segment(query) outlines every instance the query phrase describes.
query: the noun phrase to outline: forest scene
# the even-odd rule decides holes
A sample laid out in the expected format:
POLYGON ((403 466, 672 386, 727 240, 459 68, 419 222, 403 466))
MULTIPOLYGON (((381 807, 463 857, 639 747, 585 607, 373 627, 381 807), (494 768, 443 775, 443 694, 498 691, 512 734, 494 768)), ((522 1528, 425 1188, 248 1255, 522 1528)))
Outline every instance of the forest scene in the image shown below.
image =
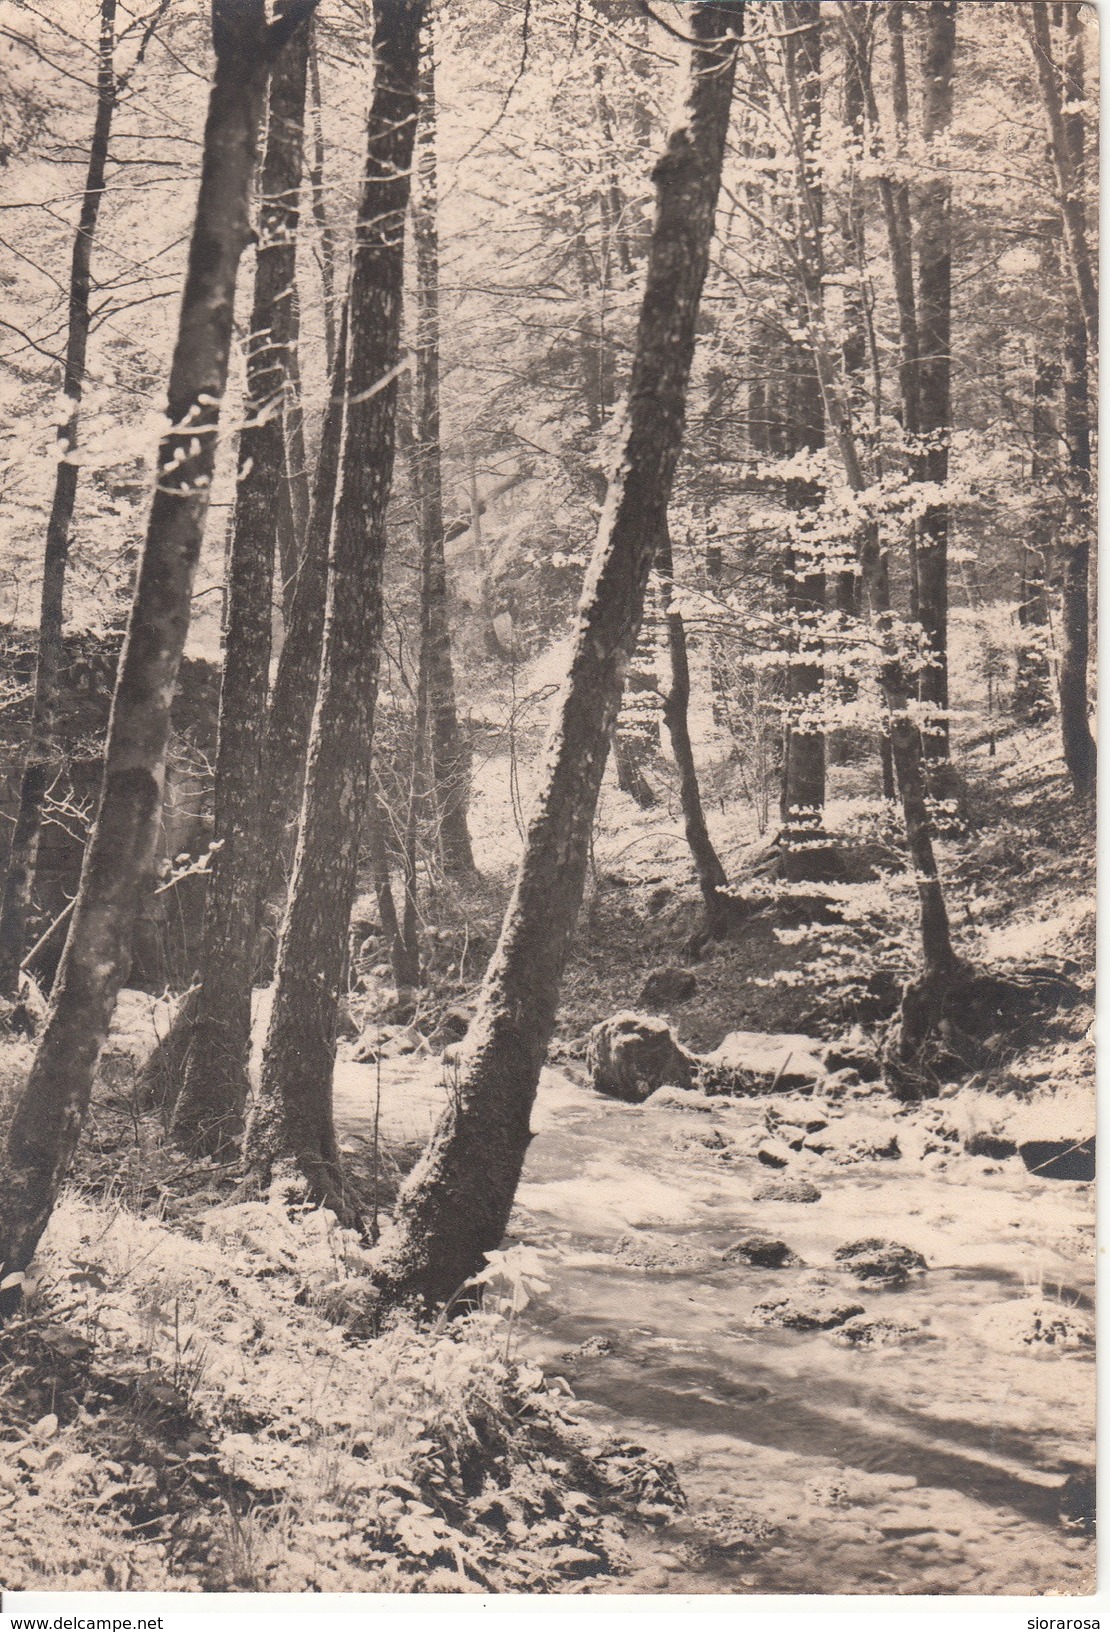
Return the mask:
POLYGON ((0 0, 0 1587, 14 1592, 1079 1595, 1094 1592, 1094 1102, 1098 14, 1069 0, 0 0))

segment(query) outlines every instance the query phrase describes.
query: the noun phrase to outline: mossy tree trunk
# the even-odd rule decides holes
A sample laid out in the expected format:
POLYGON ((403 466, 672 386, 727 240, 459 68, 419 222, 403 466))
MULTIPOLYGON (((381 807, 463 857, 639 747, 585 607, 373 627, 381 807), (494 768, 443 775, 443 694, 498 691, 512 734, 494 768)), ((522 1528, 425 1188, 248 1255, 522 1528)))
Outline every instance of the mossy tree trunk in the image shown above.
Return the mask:
POLYGON ((203 945, 186 1073, 172 1119, 175 1137, 188 1148, 213 1154, 229 1152, 240 1134, 246 1098, 259 883, 259 831, 263 736, 269 686, 275 546, 282 491, 287 491, 284 421, 288 346, 294 329, 294 298, 307 69, 307 26, 302 26, 284 49, 270 78, 267 127, 260 183, 260 223, 247 358, 246 418, 239 435, 237 478, 228 565, 227 609, 215 773, 214 852, 205 910, 203 945))
POLYGON ((369 799, 371 756, 383 613, 382 589, 386 515, 393 475, 403 290, 403 256, 418 103, 419 44, 424 0, 377 0, 374 10, 374 86, 368 118, 367 156, 357 221, 350 290, 344 434, 330 552, 322 670, 312 729, 292 883, 278 947, 272 1012, 263 1055, 261 1086, 247 1125, 247 1153, 252 1166, 262 1175, 281 1157, 293 1158, 305 1176, 312 1196, 350 1219, 355 1213, 345 1192, 332 1118, 332 1086, 340 989, 347 963, 347 942, 361 835, 369 799))
POLYGON ((531 819, 516 885, 463 1052, 459 1079, 429 1148, 403 1188, 392 1233, 384 1247, 376 1279, 385 1306, 411 1301, 428 1307, 445 1302, 478 1270, 504 1234, 530 1138, 529 1119, 555 1017, 560 985, 579 910, 587 871, 590 834, 627 668, 635 650, 647 580, 663 527, 684 425, 686 392, 717 201, 743 7, 693 4, 684 13, 685 28, 695 38, 686 93, 654 173, 656 201, 644 294, 634 348, 627 414, 604 505, 594 557, 583 592, 570 666, 551 731, 545 776, 531 819))
POLYGON ((168 393, 169 428, 158 448, 155 489, 110 721, 99 812, 85 855, 79 893, 42 1040, 11 1126, 0 1206, 0 1289, 12 1301, 49 1217, 80 1137, 97 1061, 128 965, 133 926, 152 873, 158 842, 172 699, 190 616, 193 579, 204 532, 217 442, 219 408, 226 384, 238 263, 250 236, 250 193, 268 71, 276 52, 311 8, 313 0, 291 5, 268 24, 263 0, 214 0, 212 19, 216 64, 204 136, 201 180, 168 393))

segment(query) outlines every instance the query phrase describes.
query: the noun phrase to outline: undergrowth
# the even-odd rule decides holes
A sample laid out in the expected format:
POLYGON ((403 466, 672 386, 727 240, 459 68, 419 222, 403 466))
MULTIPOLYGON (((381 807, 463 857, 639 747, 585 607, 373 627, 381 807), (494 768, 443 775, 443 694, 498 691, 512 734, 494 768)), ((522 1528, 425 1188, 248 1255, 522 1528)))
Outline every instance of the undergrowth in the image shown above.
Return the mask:
POLYGON ((7 1586, 22 1589, 169 1586, 202 1590, 364 1591, 571 1590, 616 1579, 629 1564, 625 1527, 669 1516, 683 1501, 670 1468, 582 1422, 567 1385, 514 1358, 510 1314, 530 1280, 506 1253, 490 1275, 510 1284, 508 1298, 430 1332, 399 1322, 377 1338, 356 1335, 366 1326, 365 1248, 329 1214, 302 1209, 291 1186, 278 1183, 262 1200, 211 1206, 189 1236, 122 1207, 69 1195, 56 1212, 24 1310, 0 1338, 3 1391, 0 1431, 8 1452, 0 1476, 0 1528, 7 1586))

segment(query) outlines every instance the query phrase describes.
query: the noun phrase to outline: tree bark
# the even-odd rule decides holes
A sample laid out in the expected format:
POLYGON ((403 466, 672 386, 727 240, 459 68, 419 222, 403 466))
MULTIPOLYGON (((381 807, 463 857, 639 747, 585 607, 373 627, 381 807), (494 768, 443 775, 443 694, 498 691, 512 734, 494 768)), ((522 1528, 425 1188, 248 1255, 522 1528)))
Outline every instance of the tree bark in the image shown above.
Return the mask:
POLYGON ((206 899, 203 948, 186 1075, 173 1115, 174 1136, 190 1149, 215 1154, 230 1152, 240 1133, 246 1099, 259 882, 258 849, 263 737, 270 673, 273 580, 279 504, 286 481, 284 422, 289 343, 294 327, 294 290, 306 90, 307 28, 301 27, 283 50, 269 81, 267 128, 261 175, 261 213, 247 359, 246 418, 239 435, 237 480, 228 567, 227 611, 215 774, 214 852, 206 899))
POLYGON ((445 871, 454 878, 472 875, 476 869, 468 827, 470 754, 458 721, 448 610, 448 590, 444 545, 439 386, 440 325, 434 37, 429 19, 422 53, 413 217, 417 294, 415 365, 414 466, 421 548, 421 610, 420 663, 426 703, 427 734, 417 746, 425 753, 424 772, 445 871))
POLYGON ((690 735, 688 716, 691 686, 685 624, 680 610, 673 605, 674 567, 669 528, 664 520, 654 563, 659 576, 661 602, 666 624, 672 681, 662 710, 679 776, 679 790, 685 833, 705 907, 708 928, 713 932, 722 927, 727 917, 727 900, 721 893, 727 886, 727 876, 707 830, 690 735))
MULTIPOLYGON (((912 716, 909 688, 898 649, 898 633, 892 613, 888 566, 876 522, 865 528, 861 559, 864 586, 880 649, 879 677, 887 715, 886 733, 902 806, 904 826, 918 890, 924 969, 924 988, 938 988, 960 967, 952 946, 946 907, 932 843, 925 764, 918 730, 912 716)), ((848 486, 854 493, 862 493, 868 485, 856 441, 836 383, 833 363, 823 348, 817 349, 817 362, 826 414, 835 435, 848 486)))
POLYGON ((329 372, 333 365, 337 347, 335 255, 334 235, 329 222, 324 193, 325 146, 322 119, 322 106, 316 23, 313 19, 309 43, 310 110, 313 142, 309 174, 313 214, 320 236, 320 256, 326 353, 329 372))
POLYGON ((320 673, 328 586, 328 555, 343 432, 348 318, 346 302, 340 312, 336 347, 314 476, 306 544, 293 586, 284 639, 273 684, 266 723, 263 762, 260 855, 264 871, 259 910, 279 892, 284 896, 292 865, 296 825, 300 812, 308 747, 320 673))
MULTIPOLYGON (((1093 533, 1089 358, 1089 329, 1078 293, 1070 293, 1066 303, 1063 388, 1064 434, 1067 455, 1064 526, 1059 548, 1061 571, 1061 625, 1059 687, 1062 738, 1065 761, 1077 795, 1084 798, 1094 795, 1098 757, 1089 721, 1087 683, 1090 637, 1089 579, 1091 538, 1093 533)), ((1075 5, 1065 6, 1065 93, 1068 104, 1081 104, 1085 95, 1081 24, 1075 5)), ((1081 208, 1085 152, 1083 112, 1064 114, 1070 172, 1081 208)), ((1085 217, 1080 215, 1077 225, 1085 231, 1085 217)))
MULTIPOLYGON (((820 525, 814 520, 823 498, 820 482, 792 479, 787 482, 787 504, 794 514, 783 567, 792 634, 787 681, 787 705, 782 802, 782 857, 784 877, 793 882, 822 876, 828 864, 823 828, 826 774, 824 732, 822 728, 824 676, 821 653, 826 587, 820 525)), ((797 203, 795 224, 802 319, 815 340, 823 319, 821 231, 823 210, 820 162, 822 67, 822 30, 819 0, 785 0, 783 17, 786 33, 784 56, 795 151, 797 203)), ((825 441, 821 394, 812 348, 804 344, 795 350, 788 454, 818 451, 825 441)))
POLYGON ((260 1091, 247 1124, 247 1150, 254 1169, 264 1173, 278 1156, 292 1156, 305 1176, 312 1197, 353 1218, 341 1171, 332 1116, 332 1088, 339 990, 346 962, 348 929, 355 888, 359 841, 369 797, 370 765, 383 613, 382 592, 386 512, 393 475, 403 289, 404 224, 409 202, 418 97, 419 40, 424 0, 377 0, 374 12, 374 86, 368 121, 367 155, 352 267, 344 439, 330 551, 322 676, 313 722, 293 879, 278 948, 271 1019, 264 1050, 260 1091))
MULTIPOLYGON (((1018 651, 1013 692, 1013 713, 1027 722, 1045 719, 1051 712, 1051 672, 1048 647, 1049 617, 1046 572, 1054 528, 1048 500, 1049 484, 1057 469, 1060 435, 1053 407, 1060 388, 1061 369, 1058 361, 1037 355, 1033 364, 1031 432, 1032 454, 1030 475, 1035 494, 1036 511, 1031 522, 1028 541, 1022 544, 1020 588, 1016 613, 1024 638, 1018 651)), ((1056 257, 1045 256, 1050 266, 1056 257)))
MULTIPOLYGON (((1046 122, 1067 251, 1068 264, 1089 355, 1098 356, 1098 288, 1088 240, 1082 178, 1082 153, 1078 165, 1074 148, 1076 117, 1069 122, 1062 93, 1060 71, 1055 61, 1052 46, 1049 5, 1040 0, 1022 8, 1029 20, 1030 36, 1046 122)), ((1064 9, 1068 19, 1069 53, 1081 52, 1078 6, 1070 2, 1064 9)), ((1082 75, 1080 71, 1080 101, 1083 95, 1082 75)))
POLYGON ((585 885, 591 829, 626 670, 635 648, 647 580, 663 526, 683 430, 686 391, 717 200, 737 49, 728 31, 742 28, 743 7, 692 4, 683 15, 685 30, 695 38, 686 93, 655 171, 656 205, 644 294, 635 343, 627 415, 580 609, 570 668, 552 728, 546 776, 529 825, 520 872, 463 1053, 460 1076, 429 1149, 402 1189, 396 1222, 375 1277, 385 1306, 411 1300, 430 1306, 450 1299, 503 1237, 530 1137, 529 1119, 541 1068, 554 1023, 560 985, 585 885))
MULTIPOLYGON (((923 443, 921 455, 924 480, 939 486, 947 483, 951 414, 951 278, 952 264, 950 163, 943 150, 951 125, 956 34, 956 0, 930 0, 925 10, 923 134, 932 170, 920 189, 917 239, 918 261, 919 427, 923 443)), ((917 559, 918 617, 924 632, 929 661, 922 667, 918 694, 925 706, 921 728, 926 759, 932 764, 949 760, 948 687, 948 576, 949 504, 944 500, 926 506, 919 528, 917 559)))
POLYGON ((114 63, 116 0, 101 0, 96 108, 79 219, 72 250, 68 305, 68 328, 62 390, 68 405, 68 416, 57 432, 60 452, 46 533, 35 680, 25 765, 0 909, 0 996, 13 1002, 18 998, 21 963, 26 947, 26 926, 31 907, 44 807, 55 757, 54 726, 63 656, 62 638, 64 590, 79 468, 69 459, 76 449, 90 325, 91 259, 105 179, 117 87, 114 63))
POLYGON ((96 1063, 128 964, 132 929, 156 857, 172 699, 190 614, 193 578, 204 530, 216 449, 219 409, 226 383, 238 262, 250 235, 249 200, 267 75, 273 55, 312 4, 292 7, 268 26, 262 0, 215 0, 212 16, 216 63, 203 144, 202 175, 169 388, 170 429, 159 444, 155 491, 109 728, 100 810, 87 848, 80 889, 42 1040, 9 1132, 6 1181, 0 1203, 0 1249, 5 1289, 16 1297, 25 1270, 49 1218, 81 1132, 96 1063))

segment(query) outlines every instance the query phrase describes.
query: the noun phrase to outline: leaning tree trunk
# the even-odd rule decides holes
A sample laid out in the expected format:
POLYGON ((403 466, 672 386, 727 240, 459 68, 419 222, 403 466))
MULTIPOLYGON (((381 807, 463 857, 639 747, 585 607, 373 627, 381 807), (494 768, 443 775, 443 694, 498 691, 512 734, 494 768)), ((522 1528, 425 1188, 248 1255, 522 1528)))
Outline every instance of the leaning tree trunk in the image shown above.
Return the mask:
POLYGON ((307 28, 301 28, 282 53, 269 82, 267 129, 261 177, 261 213, 247 359, 245 421, 239 434, 237 482, 227 574, 227 610, 215 773, 214 850, 205 910, 203 947, 185 1080, 172 1117, 175 1137, 188 1148, 213 1155, 230 1153, 240 1132, 247 1090, 259 870, 258 839, 263 736, 270 673, 273 583, 279 504, 286 482, 284 418, 288 344, 292 331, 307 62, 307 28))
POLYGON ((261 1175, 282 1155, 296 1160, 315 1198, 351 1218, 353 1211, 346 1197, 331 1113, 339 992, 346 964, 348 929, 355 889, 360 835, 369 797, 370 765, 383 613, 382 590, 386 512, 393 475, 403 289, 404 222, 408 206, 418 100, 419 43, 424 0, 377 0, 374 15, 375 84, 368 118, 367 154, 351 276, 345 428, 331 546, 322 674, 313 723, 293 879, 278 948, 272 1013, 263 1056, 261 1086, 246 1130, 248 1159, 261 1175))
POLYGON ((665 519, 656 553, 655 566, 659 576, 660 598, 666 625, 671 674, 669 690, 663 706, 663 719, 666 724, 679 777, 679 793, 686 837, 706 912, 706 928, 712 936, 722 932, 730 919, 730 900, 722 892, 727 888, 727 876, 709 835, 703 808, 689 728, 690 674, 685 624, 681 611, 674 604, 674 563, 669 528, 665 519))
POLYGON ((470 755, 458 721, 448 610, 448 592, 444 545, 439 386, 440 339, 434 38, 429 18, 420 69, 420 122, 418 127, 413 220, 416 272, 417 315, 415 353, 414 467, 421 549, 421 603, 420 663, 426 699, 427 741, 416 746, 424 755, 424 773, 445 870, 451 877, 467 876, 476 871, 468 827, 470 755))
POLYGON ((311 7, 312 0, 292 5, 269 25, 263 0, 215 0, 212 17, 216 64, 204 137, 202 175, 169 388, 169 428, 158 448, 155 491, 109 728, 100 809, 85 856, 79 893, 43 1036, 9 1133, 5 1182, 0 1199, 0 1273, 15 1296, 54 1205, 80 1136, 97 1061, 127 968, 134 921, 151 876, 158 842, 172 699, 190 615, 193 578, 204 532, 216 449, 219 408, 226 384, 238 263, 250 235, 250 192, 268 69, 274 54, 311 7))
MULTIPOLYGON (((1065 313, 1064 374, 1064 436, 1067 453, 1064 526, 1059 548, 1061 564, 1061 622, 1059 686, 1062 737, 1065 761, 1077 794, 1088 798, 1095 791, 1097 755, 1088 715, 1087 675, 1090 643, 1089 572, 1093 521, 1088 329, 1078 294, 1069 291, 1065 313)), ((1068 105, 1080 106, 1084 97, 1081 23, 1076 6, 1065 7, 1066 49, 1064 86, 1068 105)), ((1080 110, 1064 116, 1071 172, 1078 193, 1079 227, 1085 233, 1082 195, 1084 164, 1084 115, 1080 110)))
POLYGON ((684 26, 695 37, 686 97, 655 170, 656 204, 644 297, 635 342, 627 414, 583 596, 570 668, 552 727, 545 780, 530 822, 521 866, 448 1106, 424 1157, 401 1190, 398 1215, 375 1276, 385 1306, 411 1300, 430 1306, 450 1299, 503 1237, 530 1138, 529 1120, 585 882, 593 820, 627 665, 634 653, 648 575, 664 522, 684 425, 685 399, 713 224, 730 107, 741 6, 691 5, 684 14, 684 26))
MULTIPOLYGON (((952 257, 950 161, 943 149, 951 126, 956 35, 956 0, 930 0, 925 10, 924 98, 922 128, 931 173, 920 189, 917 244, 918 250, 919 430, 924 442, 921 457, 923 479, 941 488, 947 483, 951 424, 951 283, 952 257)), ((917 559, 918 617, 924 632, 928 659, 919 678, 919 695, 923 705, 922 741, 932 774, 949 759, 948 688, 948 577, 949 503, 944 499, 926 505, 919 528, 917 559)), ((942 776, 936 791, 945 791, 942 776)))
POLYGON ((111 127, 117 100, 117 85, 114 65, 116 0, 101 0, 96 109, 79 220, 72 250, 67 341, 62 389, 69 411, 58 432, 59 458, 46 534, 35 681, 25 765, 0 909, 0 997, 17 1000, 36 869, 45 800, 52 773, 55 717, 63 657, 63 599, 78 474, 72 455, 76 449, 90 325, 91 257, 100 207, 104 193, 111 127))

